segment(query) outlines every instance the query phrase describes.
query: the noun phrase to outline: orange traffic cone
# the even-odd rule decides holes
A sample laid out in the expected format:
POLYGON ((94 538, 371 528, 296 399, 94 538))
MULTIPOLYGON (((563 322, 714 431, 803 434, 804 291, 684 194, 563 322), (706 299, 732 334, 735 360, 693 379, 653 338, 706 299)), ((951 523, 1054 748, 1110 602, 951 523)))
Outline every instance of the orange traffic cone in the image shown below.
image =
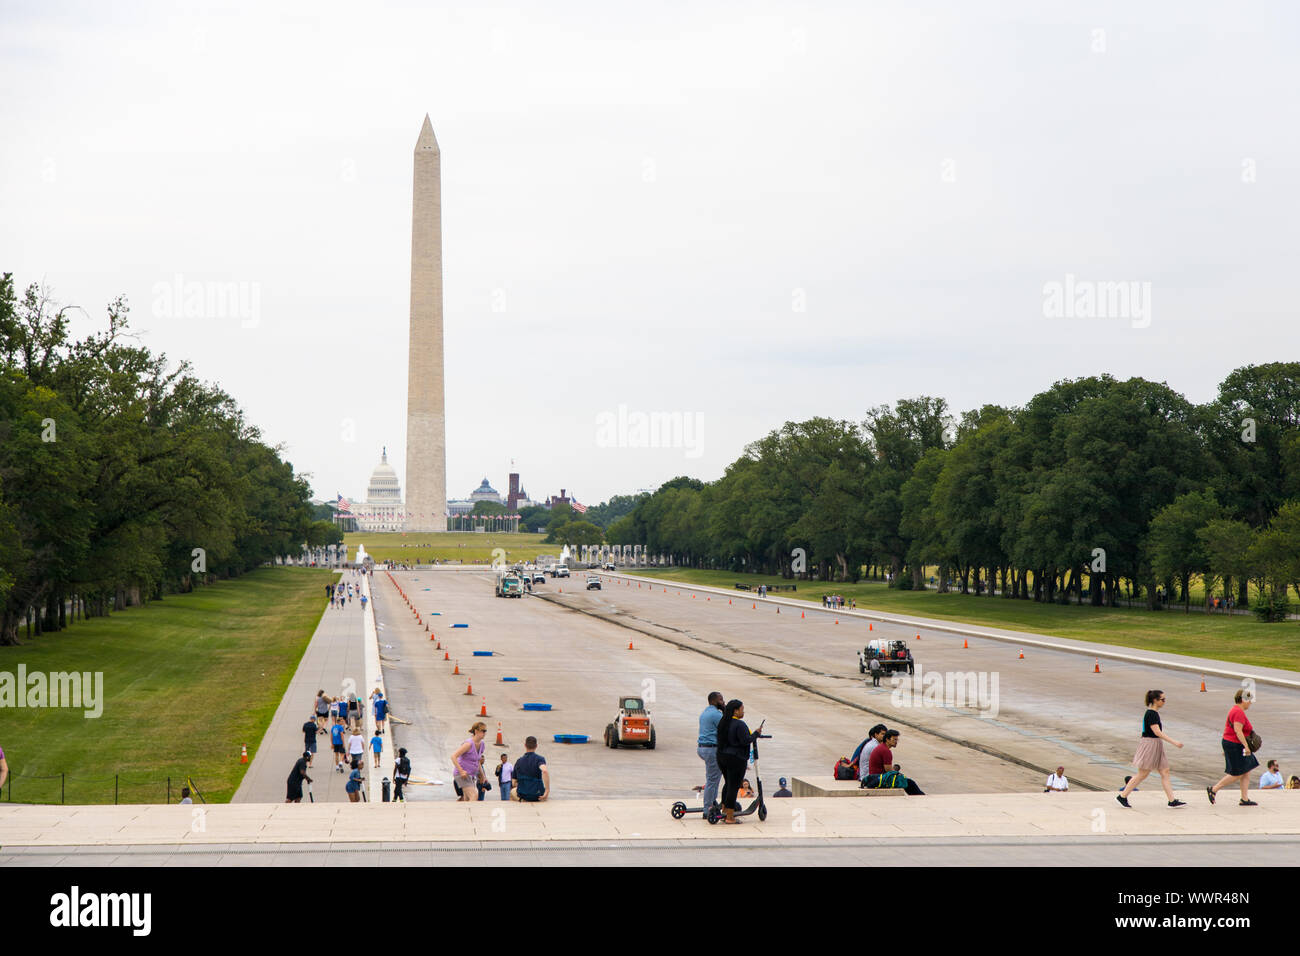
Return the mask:
POLYGON ((873 623, 869 623, 869 631, 873 631, 874 630, 873 623))
POLYGON ((430 640, 431 641, 435 641, 436 639, 436 635, 432 634, 431 633, 430 640))
POLYGON ((801 619, 805 619, 805 612, 801 611, 801 619))
POLYGON ((752 609, 756 609, 756 603, 752 603, 751 608, 752 609))
POLYGON ((501 728, 501 722, 498 722, 498 728, 495 742, 495 746, 500 747, 505 746, 501 728))
POLYGON ((479 716, 482 717, 486 717, 488 716, 486 708, 486 700, 485 695, 482 699, 481 709, 479 716))
POLYGON ((1025 658, 1024 654, 1022 649, 1019 654, 1019 659, 1021 660, 1025 659, 1025 658))
POLYGON ((838 623, 838 618, 837 620, 836 618, 834 623, 837 625, 838 623))
POLYGON ((1095 658, 1094 673, 1101 673, 1099 662, 1099 658, 1095 658))
POLYGON ((921 635, 918 633, 917 632, 916 639, 917 640, 921 640, 921 635))
POLYGON ((1206 688, 1205 675, 1202 675, 1202 679, 1200 685, 1200 693, 1206 693, 1206 688))
POLYGON ((473 693, 472 688, 472 682, 467 682, 467 689, 464 695, 472 696, 473 693))
POLYGON ((250 761, 248 761, 247 745, 241 745, 241 749, 240 764, 246 764, 250 761))
POLYGON ((629 641, 628 650, 634 650, 634 646, 632 641, 629 641))
POLYGON ((453 676, 459 675, 459 670, 458 661, 456 661, 455 666, 453 672, 453 676))
POLYGON ((963 649, 968 649, 968 642, 965 638, 963 641, 963 649))

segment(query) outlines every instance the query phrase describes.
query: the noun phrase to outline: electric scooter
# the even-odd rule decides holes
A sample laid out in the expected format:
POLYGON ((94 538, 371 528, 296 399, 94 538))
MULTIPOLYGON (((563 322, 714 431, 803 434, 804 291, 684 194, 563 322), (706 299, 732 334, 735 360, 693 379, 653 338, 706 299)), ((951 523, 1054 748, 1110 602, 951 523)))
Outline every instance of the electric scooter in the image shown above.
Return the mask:
MULTIPOLYGON (((751 756, 756 787, 756 799, 747 807, 733 814, 737 818, 757 813, 759 820, 764 821, 767 816, 767 810, 763 796, 763 789, 759 770, 758 739, 770 739, 771 735, 759 734, 755 739, 752 745, 751 756)), ((711 824, 716 824, 724 818, 725 814, 716 802, 705 814, 705 818, 711 824)))
POLYGON ((703 813, 717 809, 718 805, 715 800, 709 808, 701 807, 695 808, 687 806, 685 802, 677 801, 670 807, 670 813, 674 819, 682 819, 686 814, 703 813))

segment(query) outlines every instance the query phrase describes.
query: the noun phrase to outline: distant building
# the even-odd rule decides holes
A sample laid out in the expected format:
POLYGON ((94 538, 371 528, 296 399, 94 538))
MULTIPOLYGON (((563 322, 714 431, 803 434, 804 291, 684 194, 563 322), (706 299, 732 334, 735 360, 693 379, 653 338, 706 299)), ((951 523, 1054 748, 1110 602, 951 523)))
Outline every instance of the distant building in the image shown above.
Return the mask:
POLYGON ((571 506, 573 502, 571 498, 567 496, 567 489, 562 488, 559 496, 551 496, 546 500, 545 505, 549 510, 560 504, 567 504, 571 506))
POLYGON ((373 471, 368 484, 366 502, 362 505, 353 505, 351 510, 356 519, 359 531, 402 531, 405 520, 405 504, 402 498, 401 487, 394 468, 388 464, 385 446, 380 462, 373 471))

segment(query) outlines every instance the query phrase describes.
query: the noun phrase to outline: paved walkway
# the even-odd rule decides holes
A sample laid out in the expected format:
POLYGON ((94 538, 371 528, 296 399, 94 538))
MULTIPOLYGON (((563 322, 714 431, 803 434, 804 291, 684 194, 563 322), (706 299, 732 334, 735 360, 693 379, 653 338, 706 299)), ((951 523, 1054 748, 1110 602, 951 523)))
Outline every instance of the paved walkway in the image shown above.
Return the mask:
MULTIPOLYGON (((342 609, 335 607, 326 609, 242 782, 231 802, 235 804, 285 802, 287 776, 304 749, 303 725, 313 713, 317 691, 323 689, 332 696, 354 692, 365 701, 368 697, 363 619, 360 603, 354 592, 354 599, 342 609)), ((318 751, 309 772, 315 803, 348 802, 344 788, 348 775, 335 772, 329 733, 318 735, 318 751)), ((357 583, 349 571, 339 581, 357 583)), ((312 799, 304 794, 304 804, 312 799)))
POLYGON ((199 827, 191 807, 143 805, 60 807, 15 804, 0 806, 0 846, 96 846, 308 844, 378 844, 490 842, 693 841, 719 842, 752 841, 800 845, 809 841, 941 839, 951 841, 1113 837, 1127 838, 1300 836, 1300 793, 1293 791, 1251 791, 1258 807, 1238 807, 1236 792, 1221 792, 1216 807, 1209 804, 1204 791, 1178 793, 1188 807, 1168 809, 1161 793, 1144 790, 1132 799, 1133 809, 1123 810, 1108 793, 960 794, 888 799, 860 798, 791 798, 770 800, 766 823, 751 815, 742 826, 708 825, 697 814, 673 820, 668 801, 640 799, 558 800, 544 804, 483 803, 255 804, 214 805, 203 808, 199 827))

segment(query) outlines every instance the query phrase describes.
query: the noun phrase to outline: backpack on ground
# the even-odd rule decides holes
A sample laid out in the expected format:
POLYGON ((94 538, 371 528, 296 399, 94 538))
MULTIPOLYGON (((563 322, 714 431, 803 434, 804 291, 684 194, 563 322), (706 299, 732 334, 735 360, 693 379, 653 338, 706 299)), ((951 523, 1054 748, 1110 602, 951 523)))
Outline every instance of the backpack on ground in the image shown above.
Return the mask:
POLYGON ((833 771, 834 779, 839 780, 853 780, 858 778, 858 772, 859 768, 857 762, 851 760, 847 757, 841 757, 839 761, 835 764, 833 771))
POLYGON ((901 772, 895 771, 888 771, 880 774, 870 774, 861 781, 860 788, 867 789, 907 789, 907 780, 901 772))

